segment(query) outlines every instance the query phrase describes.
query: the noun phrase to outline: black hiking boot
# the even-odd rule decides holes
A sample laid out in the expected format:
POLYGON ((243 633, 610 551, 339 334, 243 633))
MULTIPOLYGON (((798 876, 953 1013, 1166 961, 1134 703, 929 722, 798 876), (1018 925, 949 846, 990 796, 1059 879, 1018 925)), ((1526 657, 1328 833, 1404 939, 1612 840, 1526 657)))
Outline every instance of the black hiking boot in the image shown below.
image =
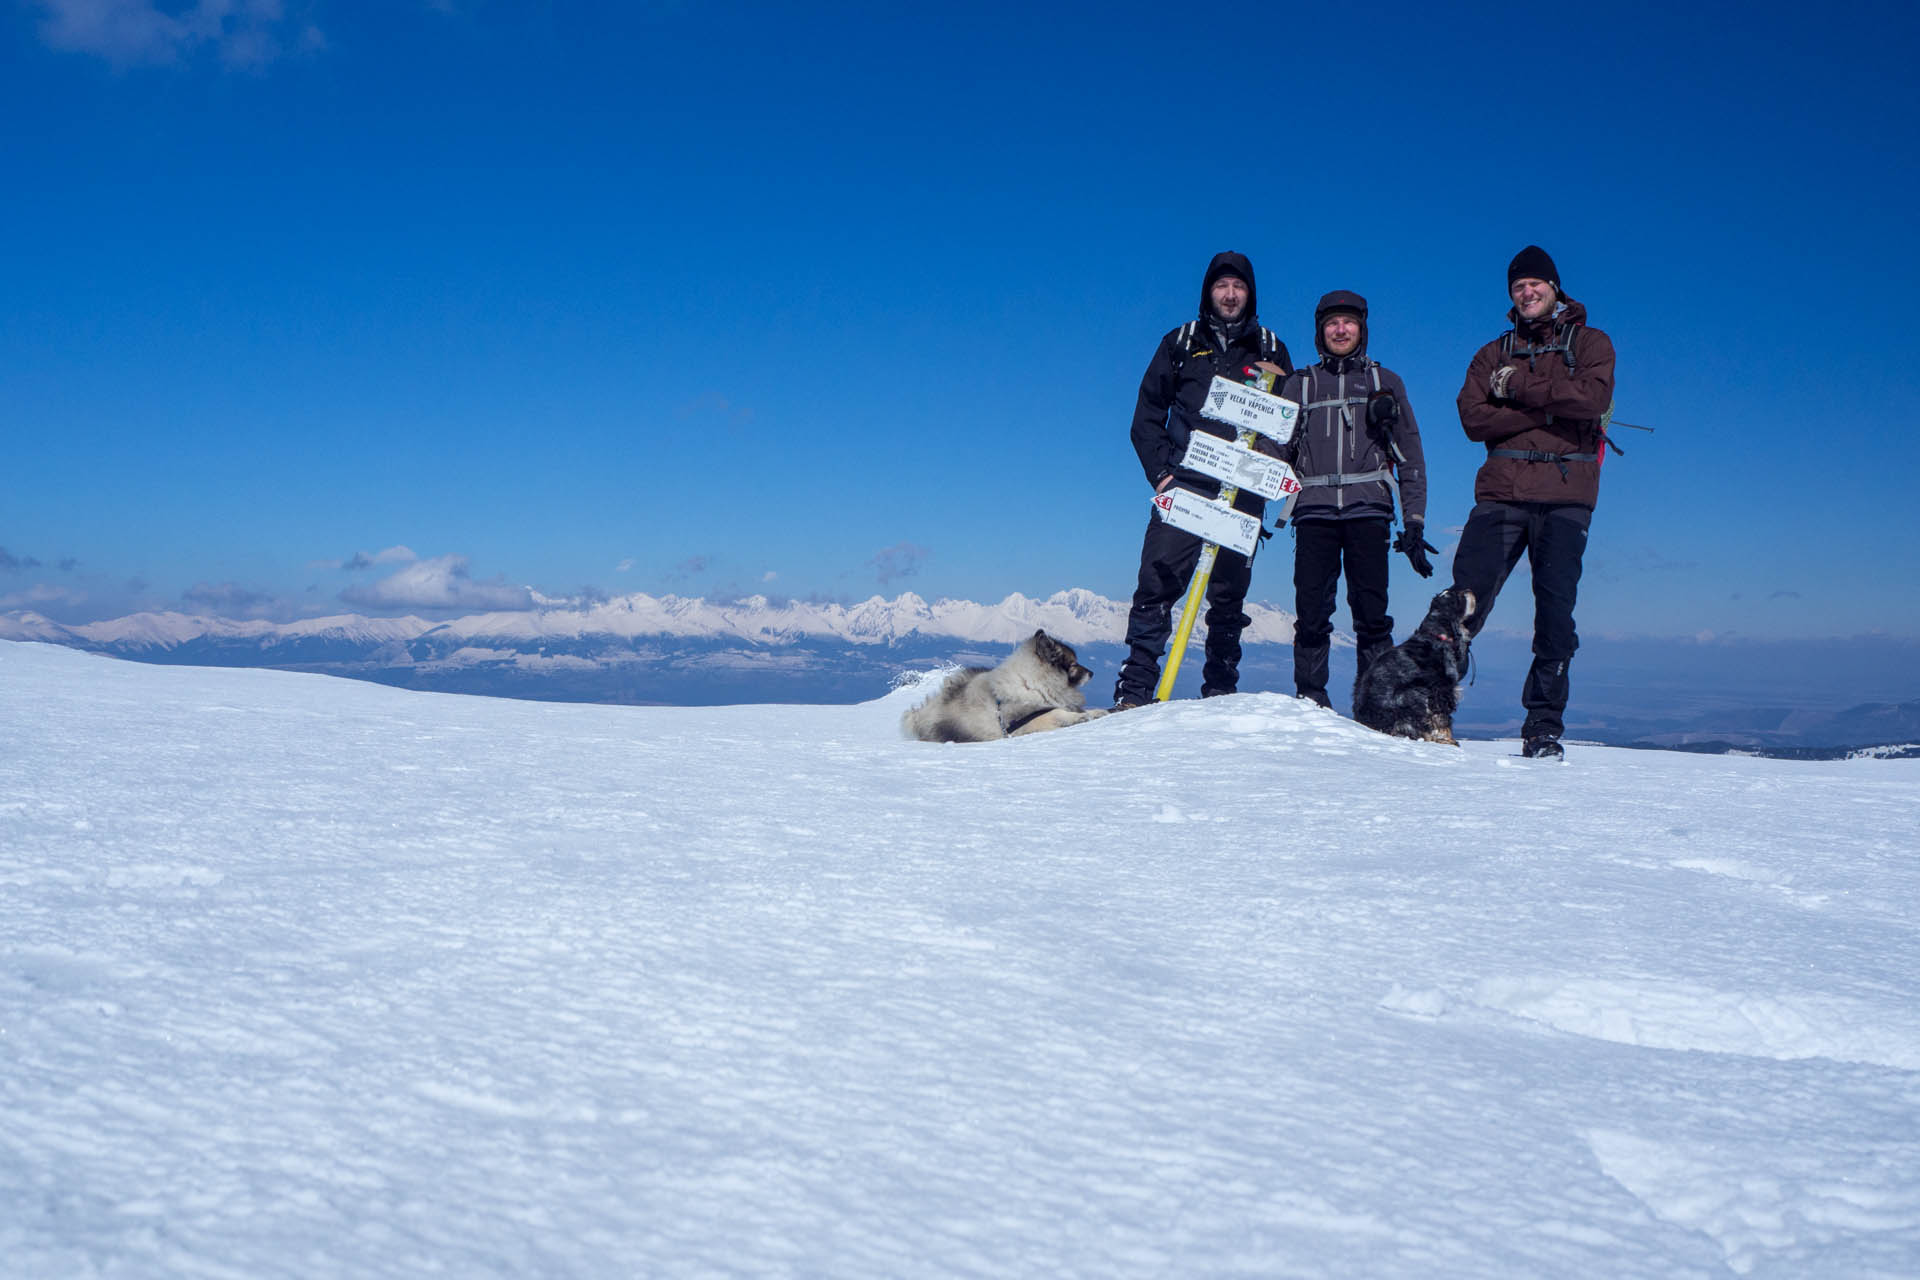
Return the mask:
POLYGON ((1329 673, 1330 646, 1324 644, 1310 645, 1296 642, 1293 653, 1296 696, 1307 699, 1324 708, 1331 708, 1326 690, 1329 673))
POLYGON ((1523 741, 1522 755, 1528 758, 1557 760, 1564 760, 1564 750, 1558 738, 1545 736, 1528 737, 1523 741))

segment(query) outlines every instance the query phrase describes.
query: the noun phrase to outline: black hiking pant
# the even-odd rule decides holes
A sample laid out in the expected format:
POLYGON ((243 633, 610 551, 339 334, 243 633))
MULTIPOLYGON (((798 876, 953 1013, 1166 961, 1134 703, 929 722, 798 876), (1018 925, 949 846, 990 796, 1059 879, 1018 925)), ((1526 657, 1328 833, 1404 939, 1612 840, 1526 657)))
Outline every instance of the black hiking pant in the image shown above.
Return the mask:
MULTIPOLYGON (((1142 549, 1138 581, 1129 616, 1126 639, 1129 650, 1116 683, 1115 702, 1147 703, 1153 700, 1172 627, 1171 609, 1186 591, 1204 542, 1198 536, 1178 529, 1151 514, 1142 549)), ((1251 577, 1250 558, 1223 548, 1218 553, 1206 593, 1207 605, 1203 697, 1236 692, 1241 651, 1240 636, 1250 621, 1243 608, 1251 577)))
POLYGON ((1356 639, 1356 680, 1370 662, 1392 644, 1392 619, 1388 614, 1388 560, 1390 520, 1383 516, 1348 519, 1305 519, 1294 522, 1296 544, 1294 570, 1296 618, 1294 634, 1295 693, 1327 706, 1328 659, 1337 589, 1344 565, 1348 604, 1356 639))
POLYGON ((1535 603, 1533 660, 1523 688, 1521 701, 1527 712, 1522 731, 1523 738, 1561 737, 1570 689, 1568 670, 1578 644, 1573 615, 1592 513, 1588 507, 1561 504, 1480 502, 1474 506, 1453 559, 1453 586, 1473 591, 1477 602, 1468 630, 1476 636, 1487 623, 1496 598, 1523 551, 1528 557, 1535 603))

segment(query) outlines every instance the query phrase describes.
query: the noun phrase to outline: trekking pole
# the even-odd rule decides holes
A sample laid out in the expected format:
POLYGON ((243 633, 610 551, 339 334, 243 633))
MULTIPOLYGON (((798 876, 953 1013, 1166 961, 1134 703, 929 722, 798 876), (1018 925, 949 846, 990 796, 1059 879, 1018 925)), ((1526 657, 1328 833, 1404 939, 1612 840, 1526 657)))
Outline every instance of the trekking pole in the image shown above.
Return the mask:
POLYGON ((1608 410, 1601 420, 1601 429, 1603 433, 1609 426, 1616 426, 1653 433, 1655 428, 1620 421, 1614 418, 1614 406, 1610 403, 1608 410))
MULTIPOLYGON (((1599 434, 1600 447, 1611 447, 1615 453, 1623 457, 1627 452, 1608 435, 1608 428, 1616 426, 1640 430, 1652 434, 1653 428, 1618 421, 1614 417, 1614 405, 1610 402, 1608 409, 1600 421, 1599 434)), ((1564 463, 1561 468, 1564 476, 1565 470, 1564 463)))
MULTIPOLYGON (((1220 548, 1218 542, 1204 540, 1182 607, 1182 616, 1167 657, 1166 664, 1155 692, 1156 702, 1170 702, 1180 666, 1197 620, 1220 548)), ((1239 485, 1223 479, 1217 501, 1230 508, 1240 492, 1239 485)), ((1250 450, 1260 432, 1249 426, 1244 426, 1236 434, 1235 445, 1250 450)), ((1263 373, 1246 384, 1264 392, 1270 392, 1276 378, 1272 373, 1263 373)))

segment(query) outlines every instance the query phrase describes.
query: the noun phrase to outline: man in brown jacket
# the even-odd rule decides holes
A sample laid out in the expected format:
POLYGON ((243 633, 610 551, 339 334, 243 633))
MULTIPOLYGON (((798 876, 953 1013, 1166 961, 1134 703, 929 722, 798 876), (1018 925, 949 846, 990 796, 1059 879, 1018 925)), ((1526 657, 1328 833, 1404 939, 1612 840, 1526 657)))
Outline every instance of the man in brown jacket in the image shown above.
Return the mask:
POLYGON ((1605 333, 1587 326, 1584 306, 1564 296, 1554 261, 1538 246, 1527 246, 1508 267, 1511 330, 1475 353, 1456 403, 1467 438, 1487 445, 1488 455, 1475 480, 1475 502, 1454 557, 1453 584, 1474 592, 1477 604, 1469 629, 1476 635, 1486 623, 1498 594, 1523 551, 1528 555, 1535 601, 1533 662, 1522 690, 1524 756, 1562 759, 1563 717, 1569 694, 1568 666, 1578 644, 1572 614, 1606 446, 1604 424, 1613 403, 1615 353, 1605 333))

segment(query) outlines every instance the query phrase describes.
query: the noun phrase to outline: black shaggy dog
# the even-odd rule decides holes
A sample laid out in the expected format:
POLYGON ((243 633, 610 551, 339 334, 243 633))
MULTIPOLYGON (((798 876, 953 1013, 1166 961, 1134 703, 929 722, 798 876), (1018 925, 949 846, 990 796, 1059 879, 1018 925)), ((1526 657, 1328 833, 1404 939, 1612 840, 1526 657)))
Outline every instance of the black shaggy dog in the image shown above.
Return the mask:
POLYGON ((1470 642, 1467 623, 1477 605, 1472 591, 1453 587, 1434 596, 1428 614, 1411 637, 1379 656, 1356 680, 1353 703, 1355 721, 1381 732, 1421 740, 1455 744, 1450 720, 1458 702, 1458 686, 1467 664, 1470 642))

